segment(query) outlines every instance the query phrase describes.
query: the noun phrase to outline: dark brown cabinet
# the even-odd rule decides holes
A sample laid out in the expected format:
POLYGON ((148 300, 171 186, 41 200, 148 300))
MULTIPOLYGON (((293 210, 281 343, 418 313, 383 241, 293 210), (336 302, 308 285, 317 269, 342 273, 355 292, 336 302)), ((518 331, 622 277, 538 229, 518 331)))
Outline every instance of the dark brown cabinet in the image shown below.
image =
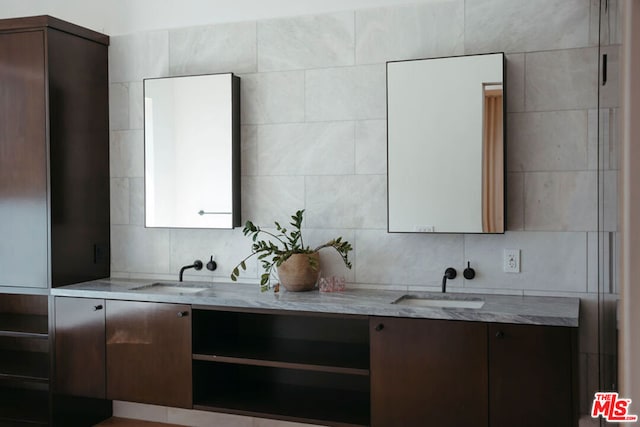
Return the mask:
POLYGON ((381 427, 394 425, 415 426, 423 425, 452 426, 486 426, 488 411, 487 344, 485 324, 468 322, 395 318, 370 318, 371 372, 371 390, 372 426, 381 427))
POLYGON ((576 329, 572 328, 417 319, 371 318, 371 386, 372 426, 407 425, 472 426, 506 427, 513 426, 550 426, 565 427, 577 425, 576 329))
POLYGON ((59 394, 102 399, 106 398, 106 386, 105 365, 106 361, 105 344, 105 301, 101 299, 95 299, 56 297, 55 302, 55 359, 54 392, 59 394))
MULTIPOLYGON (((192 363, 191 334, 191 310, 189 305, 66 297, 55 297, 55 363, 54 390, 57 396, 100 399, 112 399, 188 408, 192 407, 191 390, 192 363)), ((63 416, 69 418, 69 412, 63 416)))
POLYGON ((111 401, 106 400, 106 380, 105 369, 106 357, 105 334, 105 300, 99 299, 56 297, 53 302, 54 334, 54 369, 52 377, 53 426, 80 427, 95 425, 112 414, 111 401))
POLYGON ((2 122, 0 129, 0 146, 2 150, 0 157, 0 200, 6 203, 0 203, 0 276, 0 286, 21 286, 46 288, 48 284, 47 269, 47 200, 46 94, 45 41, 44 31, 28 32, 0 33, 0 64, 12 64, 8 67, 0 67, 0 115, 2 122))
POLYGON ((187 408, 192 408, 192 363, 191 308, 187 305, 160 303, 107 300, 106 305, 106 351, 107 397, 111 399, 187 408))
MULTIPOLYGON (((0 19, 0 300, 16 301, 12 294, 30 294, 32 301, 41 300, 47 303, 48 288, 109 276, 109 152, 107 36, 48 16, 0 19)), ((2 388, 0 398, 9 409, 0 409, 0 418, 11 413, 11 422, 50 423, 48 309, 34 318, 30 303, 13 306, 9 330, 31 330, 34 324, 44 325, 44 337, 21 336, 3 340, 5 360, 1 365, 10 370, 17 366, 46 366, 46 370, 28 371, 27 376, 36 374, 32 381, 9 379, 10 375, 0 375, 2 381, 15 381, 8 386, 10 398, 6 397, 2 388), (23 359, 12 357, 24 353, 25 345, 39 351, 28 351, 23 359)))
POLYGON ((261 310, 236 311, 180 304, 55 297, 56 353, 55 391, 82 397, 102 397, 106 386, 107 399, 239 414, 334 426, 463 426, 467 427, 548 426, 568 427, 577 425, 576 328, 441 320, 381 317, 261 310))
POLYGON ((574 328, 524 325, 498 324, 490 324, 489 329, 489 345, 490 427, 530 426, 564 427, 577 425, 576 359, 576 340, 574 328))
POLYGON ((0 241, 0 287, 47 288, 109 276, 109 154, 107 36, 46 16, 0 20, 0 106, 1 124, 0 129, 0 241))

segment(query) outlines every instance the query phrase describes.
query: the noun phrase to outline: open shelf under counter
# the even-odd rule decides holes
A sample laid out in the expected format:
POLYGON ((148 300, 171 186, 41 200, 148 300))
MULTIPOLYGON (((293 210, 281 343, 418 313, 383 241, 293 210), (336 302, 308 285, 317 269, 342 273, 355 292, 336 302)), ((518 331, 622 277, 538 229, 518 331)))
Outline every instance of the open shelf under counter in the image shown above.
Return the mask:
POLYGON ((199 362, 194 362, 194 409, 224 412, 252 416, 266 416, 284 420, 335 426, 370 426, 370 408, 368 384, 368 377, 262 367, 199 362))
POLYGON ((301 315, 281 312, 273 314, 204 310, 193 309, 193 356, 194 360, 316 371, 365 376, 369 376, 369 348, 368 319, 354 316, 301 315))
POLYGON ((201 347, 198 354, 193 355, 193 360, 209 361, 295 369, 369 376, 369 351, 368 344, 314 341, 308 340, 277 338, 266 339, 246 338, 212 343, 208 346, 201 347))

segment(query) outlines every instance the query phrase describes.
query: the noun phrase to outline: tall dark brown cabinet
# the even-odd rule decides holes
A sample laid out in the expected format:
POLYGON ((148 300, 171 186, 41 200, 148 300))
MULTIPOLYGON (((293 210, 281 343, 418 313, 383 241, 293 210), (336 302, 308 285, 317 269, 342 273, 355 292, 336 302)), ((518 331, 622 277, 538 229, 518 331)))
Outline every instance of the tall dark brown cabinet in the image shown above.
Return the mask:
POLYGON ((0 20, 0 425, 48 425, 51 418, 50 370, 51 326, 48 298, 49 288, 109 276, 109 209, 108 36, 47 16, 0 20))

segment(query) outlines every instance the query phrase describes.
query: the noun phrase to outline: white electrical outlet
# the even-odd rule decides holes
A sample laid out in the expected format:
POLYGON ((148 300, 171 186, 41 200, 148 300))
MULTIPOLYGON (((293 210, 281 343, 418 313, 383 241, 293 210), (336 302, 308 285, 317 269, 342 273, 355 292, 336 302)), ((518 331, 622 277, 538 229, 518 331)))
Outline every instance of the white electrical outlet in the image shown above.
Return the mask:
POLYGON ((504 249, 503 267, 503 271, 509 273, 520 273, 520 249, 504 249))

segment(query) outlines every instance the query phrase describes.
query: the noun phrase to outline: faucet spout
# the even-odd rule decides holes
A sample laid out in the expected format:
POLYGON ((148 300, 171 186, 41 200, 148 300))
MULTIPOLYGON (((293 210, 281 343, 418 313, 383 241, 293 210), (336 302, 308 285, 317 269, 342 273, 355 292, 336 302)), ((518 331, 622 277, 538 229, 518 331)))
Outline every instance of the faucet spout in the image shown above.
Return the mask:
POLYGON ((180 269, 179 276, 179 281, 182 282, 183 280, 183 274, 186 269, 194 268, 197 271, 202 269, 203 265, 202 261, 200 260, 195 260, 193 264, 184 266, 180 269))
POLYGON ((457 272, 454 268, 450 267, 445 270, 442 281, 442 293, 446 293, 446 287, 447 279, 452 280, 457 276, 457 272))

